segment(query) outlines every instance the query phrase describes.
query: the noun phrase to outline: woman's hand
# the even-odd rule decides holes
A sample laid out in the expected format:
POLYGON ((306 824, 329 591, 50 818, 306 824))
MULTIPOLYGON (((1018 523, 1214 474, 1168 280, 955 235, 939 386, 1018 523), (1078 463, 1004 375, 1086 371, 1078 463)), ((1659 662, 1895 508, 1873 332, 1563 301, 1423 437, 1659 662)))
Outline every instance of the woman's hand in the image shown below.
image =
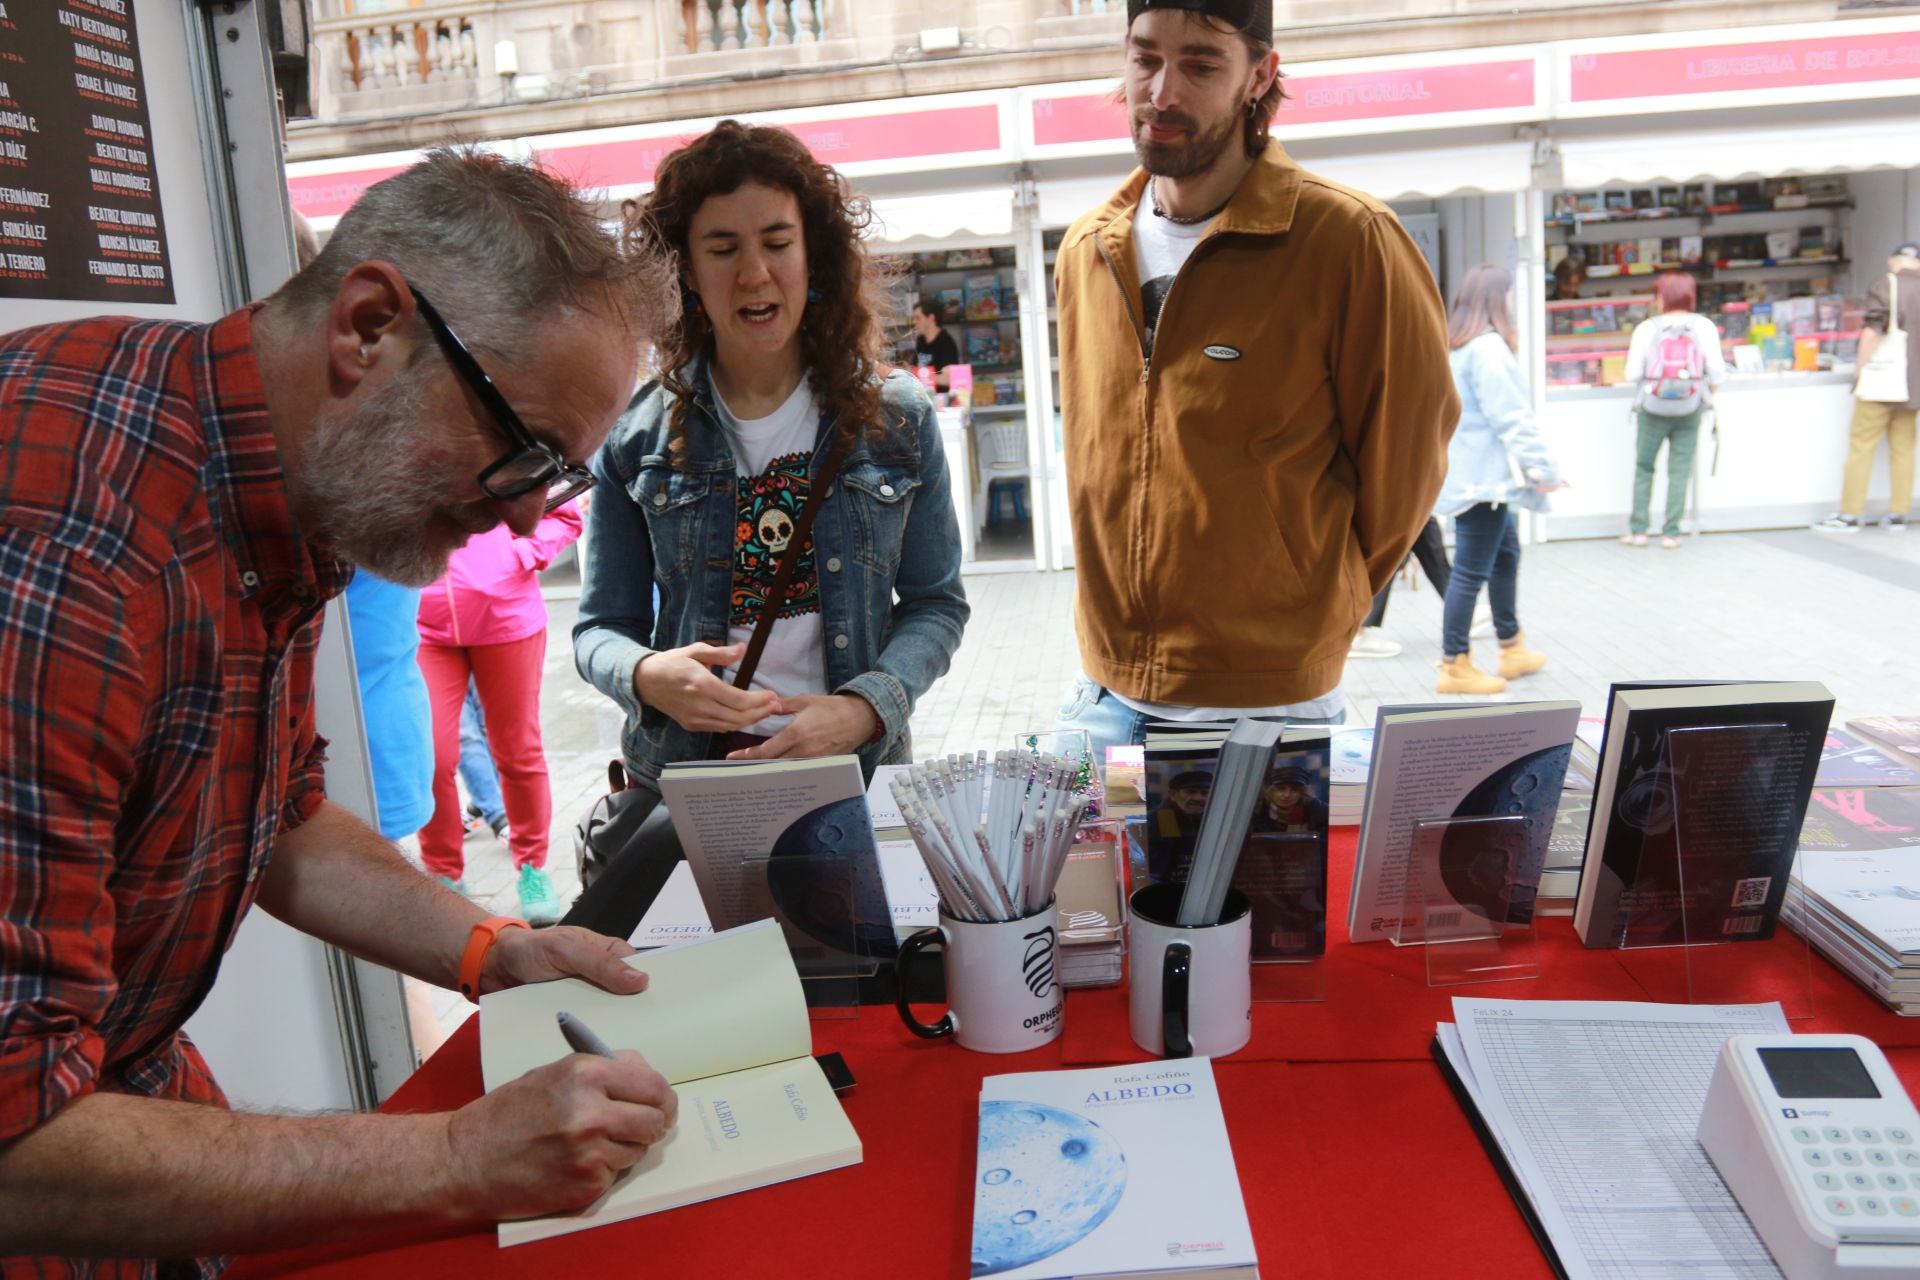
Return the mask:
POLYGON ((793 714, 792 723, 761 745, 730 753, 727 759, 747 760, 834 755, 850 752, 871 740, 880 723, 876 712, 863 698, 847 695, 794 695, 781 700, 781 712, 793 714))
POLYGON ((718 646, 697 643, 645 656, 634 672, 634 688, 642 704, 661 710, 684 729, 695 732, 735 732, 780 712, 780 700, 771 691, 735 689, 708 668, 736 664, 744 657, 745 643, 718 646))

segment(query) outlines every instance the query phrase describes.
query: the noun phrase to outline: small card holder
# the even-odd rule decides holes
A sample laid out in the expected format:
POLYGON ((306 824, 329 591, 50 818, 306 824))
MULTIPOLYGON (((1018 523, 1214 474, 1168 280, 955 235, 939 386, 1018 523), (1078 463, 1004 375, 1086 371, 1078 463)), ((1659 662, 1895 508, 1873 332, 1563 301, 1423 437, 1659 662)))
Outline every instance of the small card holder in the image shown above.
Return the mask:
POLYGON ((1414 822, 1399 923, 1391 941, 1400 946, 1423 946, 1429 987, 1534 979, 1540 976, 1534 909, 1539 873, 1528 857, 1528 819, 1518 814, 1421 820, 1414 822))

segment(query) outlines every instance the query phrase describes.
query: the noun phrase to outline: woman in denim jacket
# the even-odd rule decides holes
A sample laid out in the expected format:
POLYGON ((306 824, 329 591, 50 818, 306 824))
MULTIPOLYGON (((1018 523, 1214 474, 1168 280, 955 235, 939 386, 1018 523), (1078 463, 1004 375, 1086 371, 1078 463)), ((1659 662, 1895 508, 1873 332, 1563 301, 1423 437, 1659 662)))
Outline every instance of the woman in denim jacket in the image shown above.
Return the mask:
POLYGON ((1515 331, 1510 312, 1511 273, 1491 263, 1470 268, 1458 287, 1449 315, 1451 363, 1463 410, 1449 446, 1449 469, 1434 512, 1454 518, 1455 552, 1443 613, 1443 654, 1437 692, 1485 695, 1503 692, 1508 680, 1541 670, 1547 656, 1525 646, 1516 611, 1520 548, 1512 507, 1546 510, 1546 495, 1562 483, 1534 423, 1529 392, 1515 355, 1515 331), (1500 652, 1498 676, 1482 673, 1473 665, 1469 651, 1469 631, 1476 598, 1483 584, 1487 587, 1500 652))
MULTIPOLYGON (((680 323, 658 340, 659 381, 645 385, 592 464, 603 495, 589 510, 586 568, 574 641, 578 672, 624 709, 623 754, 631 782, 657 795, 662 765, 722 753, 735 760, 856 753, 864 768, 912 758, 908 722, 916 699, 947 669, 970 612, 960 582, 960 545, 942 444, 926 394, 906 373, 879 373, 881 284, 861 245, 867 206, 788 131, 727 121, 663 161, 654 191, 629 225, 637 249, 672 257, 686 298, 680 323), (749 689, 732 682, 804 503, 821 505, 749 689), (813 486, 836 431, 857 433, 833 484, 813 486)), ((677 852, 661 808, 615 865, 644 847, 654 880, 677 852)))

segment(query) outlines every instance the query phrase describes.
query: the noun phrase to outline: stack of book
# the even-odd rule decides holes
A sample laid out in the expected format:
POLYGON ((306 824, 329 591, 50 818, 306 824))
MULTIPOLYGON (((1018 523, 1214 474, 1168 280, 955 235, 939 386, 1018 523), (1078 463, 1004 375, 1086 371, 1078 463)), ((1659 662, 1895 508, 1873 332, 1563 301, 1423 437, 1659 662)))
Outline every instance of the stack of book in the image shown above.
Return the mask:
POLYGON ((1331 735, 1331 780, 1329 811, 1329 824, 1336 826, 1358 826, 1361 820, 1365 800, 1374 731, 1371 727, 1335 728, 1331 735))
POLYGON ((1781 918, 1840 969, 1901 1015, 1920 1015, 1920 784, 1920 759, 1909 755, 1902 744, 1920 748, 1920 717, 1883 717, 1848 721, 1847 732, 1829 731, 1818 778, 1800 833, 1798 857, 1781 918))
POLYGON ((1831 962, 1900 1015, 1920 1016, 1920 787, 1816 791, 1801 837, 1800 850, 1781 918, 1831 962))
POLYGON ((1819 782, 1823 786, 1899 786, 1920 785, 1920 716, 1883 716, 1848 720, 1846 733, 1830 731, 1819 782))
POLYGON ((1125 912, 1121 887, 1122 846, 1112 841, 1090 841, 1077 844, 1069 855, 1057 885, 1057 949, 1059 981, 1063 987, 1071 988, 1117 984, 1122 978, 1125 952, 1125 912))

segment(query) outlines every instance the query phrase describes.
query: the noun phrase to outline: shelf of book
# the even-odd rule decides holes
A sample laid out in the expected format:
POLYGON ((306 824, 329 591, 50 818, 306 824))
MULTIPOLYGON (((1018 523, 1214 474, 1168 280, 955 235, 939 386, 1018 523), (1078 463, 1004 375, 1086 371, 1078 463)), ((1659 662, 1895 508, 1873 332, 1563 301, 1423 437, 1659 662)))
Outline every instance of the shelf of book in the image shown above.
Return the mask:
POLYGON ((1851 197, 1807 199, 1805 203, 1785 203, 1745 205, 1732 204, 1695 209, 1673 208, 1657 208, 1549 215, 1545 220, 1546 227, 1575 228, 1600 225, 1641 224, 1679 219, 1699 219, 1704 221, 1744 215, 1829 210, 1851 210, 1857 206, 1851 197))

